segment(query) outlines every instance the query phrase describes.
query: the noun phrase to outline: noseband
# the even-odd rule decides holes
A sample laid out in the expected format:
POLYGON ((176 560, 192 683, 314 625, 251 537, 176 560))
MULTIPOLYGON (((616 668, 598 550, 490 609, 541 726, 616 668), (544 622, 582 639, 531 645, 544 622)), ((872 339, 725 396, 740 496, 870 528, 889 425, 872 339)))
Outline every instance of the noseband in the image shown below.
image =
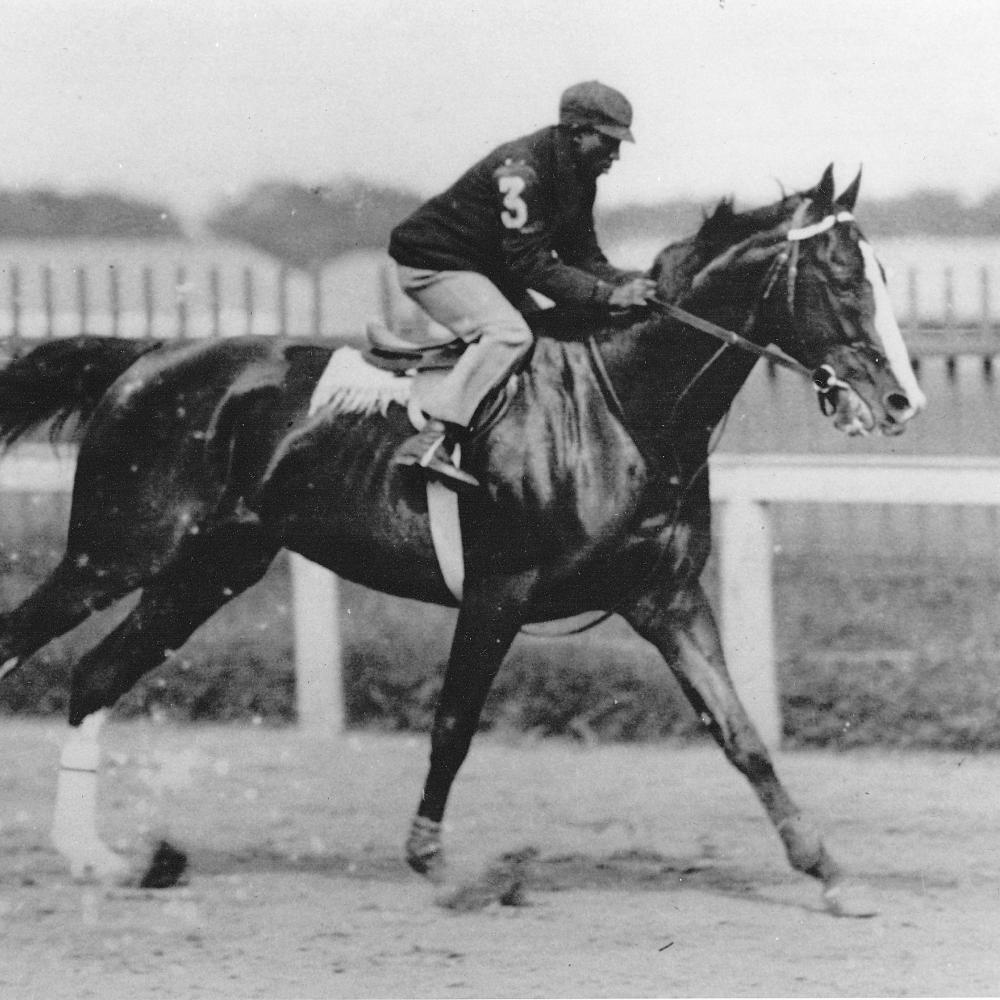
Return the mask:
MULTIPOLYGON (((828 363, 812 370, 783 352, 751 341, 744 335, 756 323, 758 308, 754 308, 743 327, 744 333, 737 333, 697 316, 678 306, 654 297, 648 300, 658 311, 722 341, 728 345, 767 359, 775 364, 796 372, 810 381, 818 395, 821 411, 828 417, 834 410, 833 394, 838 390, 850 388, 828 363)), ((829 214, 819 221, 805 226, 801 224, 810 204, 807 198, 797 207, 792 219, 792 225, 785 237, 785 244, 765 276, 763 291, 758 306, 768 300, 782 272, 786 272, 786 293, 788 313, 794 325, 795 292, 797 280, 800 244, 804 241, 829 230, 839 223, 853 220, 853 215, 845 210, 829 214)))

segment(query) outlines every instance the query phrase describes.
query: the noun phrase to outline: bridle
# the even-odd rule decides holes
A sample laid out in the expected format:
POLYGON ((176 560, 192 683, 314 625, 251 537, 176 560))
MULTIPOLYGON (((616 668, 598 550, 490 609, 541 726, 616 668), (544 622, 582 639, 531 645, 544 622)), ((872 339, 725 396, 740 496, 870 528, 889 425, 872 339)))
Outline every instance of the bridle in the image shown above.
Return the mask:
MULTIPOLYGON (((741 333, 736 333, 655 296, 646 300, 653 309, 686 325, 722 341, 724 345, 694 377, 681 394, 681 399, 727 346, 743 350, 797 373, 808 379, 817 393, 821 411, 828 417, 835 409, 835 395, 838 390, 850 388, 849 384, 838 376, 832 366, 824 363, 813 370, 778 349, 757 344, 745 335, 755 325, 760 308, 769 298, 782 272, 786 271, 786 301, 788 312, 794 326, 795 292, 801 243, 855 217, 847 210, 832 212, 814 224, 802 225, 811 201, 805 198, 796 208, 781 249, 765 274, 762 292, 743 325, 741 333)), ((659 569, 667 550, 665 546, 653 566, 640 582, 618 601, 613 608, 602 612, 584 625, 555 633, 525 629, 526 634, 544 638, 561 638, 586 632, 608 619, 659 569)), ((625 409, 609 376, 595 338, 587 337, 587 346, 599 381, 606 397, 619 419, 625 420, 625 409)), ((682 498, 701 470, 700 468, 689 480, 675 503, 675 517, 680 512, 682 498)))
POLYGON ((809 368, 780 350, 753 342, 744 334, 755 324, 760 305, 768 300, 783 270, 786 272, 786 298, 788 313, 794 324, 795 295, 800 248, 802 242, 829 230, 839 223, 853 220, 852 212, 845 210, 830 213, 816 223, 801 225, 811 202, 806 198, 796 207, 791 226, 784 238, 784 245, 765 275, 763 292, 757 304, 744 323, 743 333, 736 333, 657 297, 646 299, 655 310, 695 329, 721 340, 727 345, 764 358, 772 363, 797 373, 808 379, 817 393, 822 412, 827 416, 831 414, 835 405, 833 397, 838 390, 849 389, 848 383, 841 379, 830 364, 823 364, 814 369, 809 368))

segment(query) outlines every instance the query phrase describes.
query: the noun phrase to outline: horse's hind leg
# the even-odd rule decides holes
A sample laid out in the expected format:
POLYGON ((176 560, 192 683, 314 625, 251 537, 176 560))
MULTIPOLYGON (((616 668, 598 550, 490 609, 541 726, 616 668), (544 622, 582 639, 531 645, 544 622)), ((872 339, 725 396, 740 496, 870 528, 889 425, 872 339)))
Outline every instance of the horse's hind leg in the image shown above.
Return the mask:
POLYGON ((94 611, 105 608, 139 584, 118 570, 100 568, 68 554, 39 587, 15 609, 0 616, 0 678, 13 670, 29 656, 54 638, 65 633, 79 624, 94 611))
POLYGON ((650 594, 622 613, 637 632, 658 648, 673 670, 683 690, 733 765, 748 779, 780 835, 793 867, 822 881, 825 907, 836 914, 871 915, 867 903, 849 904, 842 892, 843 872, 826 850, 819 832, 805 820, 777 776, 768 750, 739 700, 726 667, 715 618, 699 584, 678 593, 650 594))
POLYGON ((106 711, 145 673, 162 662, 171 650, 179 648, 197 628, 230 599, 261 578, 277 551, 277 546, 264 540, 252 525, 229 525, 188 541, 178 559, 147 584, 137 605, 115 630, 76 663, 71 680, 70 723, 75 727, 63 753, 51 839, 68 862, 74 876, 118 877, 126 872, 125 862, 103 845, 97 832, 96 793, 99 752, 97 736, 106 711))
POLYGON ((56 792, 51 839, 57 850, 68 863, 73 879, 94 878, 102 880, 119 880, 128 875, 130 870, 127 862, 104 845, 98 834, 96 816, 97 780, 100 756, 99 735, 108 714, 105 709, 88 716, 81 726, 73 729, 61 752, 56 792))

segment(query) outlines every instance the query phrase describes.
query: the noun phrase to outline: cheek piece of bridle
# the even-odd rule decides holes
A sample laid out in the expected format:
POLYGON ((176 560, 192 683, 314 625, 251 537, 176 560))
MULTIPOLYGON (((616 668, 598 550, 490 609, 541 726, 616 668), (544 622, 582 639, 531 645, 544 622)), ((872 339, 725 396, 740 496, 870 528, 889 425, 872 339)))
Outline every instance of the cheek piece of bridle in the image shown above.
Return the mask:
MULTIPOLYGON (((775 364, 796 372, 809 380, 817 393, 820 408, 825 416, 830 416, 836 410, 836 396, 839 391, 850 388, 849 384, 838 376, 833 367, 824 363, 813 370, 777 349, 757 344, 744 335, 756 323, 758 308, 752 312, 743 327, 744 333, 737 333, 695 315, 680 307, 653 296, 649 301, 657 310, 693 328, 717 338, 728 345, 765 358, 775 364)), ((848 211, 842 210, 828 215, 819 221, 809 225, 801 225, 811 201, 805 200, 797 207, 792 219, 792 225, 785 237, 785 245, 769 269, 765 279, 760 305, 768 300, 783 270, 787 272, 786 287, 788 314, 794 330, 795 294, 800 246, 802 242, 829 230, 838 223, 850 221, 855 217, 848 211)))

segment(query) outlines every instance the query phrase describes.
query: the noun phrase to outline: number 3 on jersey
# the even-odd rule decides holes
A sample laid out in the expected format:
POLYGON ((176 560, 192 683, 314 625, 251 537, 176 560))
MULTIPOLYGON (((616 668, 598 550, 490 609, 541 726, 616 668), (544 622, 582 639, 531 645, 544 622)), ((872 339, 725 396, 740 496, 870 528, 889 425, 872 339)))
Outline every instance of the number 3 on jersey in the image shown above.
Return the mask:
POLYGON ((500 214, 501 221, 507 229, 521 229, 528 219, 528 206, 520 196, 525 187, 525 180, 521 177, 513 175, 500 177, 498 181, 498 189, 504 196, 503 201, 504 209, 500 214))

